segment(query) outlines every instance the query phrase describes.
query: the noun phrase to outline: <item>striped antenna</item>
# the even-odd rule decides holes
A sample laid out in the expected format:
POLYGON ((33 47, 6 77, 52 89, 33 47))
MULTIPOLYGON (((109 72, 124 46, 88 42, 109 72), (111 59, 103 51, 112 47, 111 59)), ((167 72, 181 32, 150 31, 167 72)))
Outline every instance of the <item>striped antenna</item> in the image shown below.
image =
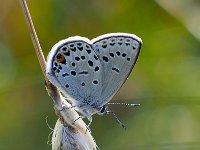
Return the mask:
POLYGON ((122 103, 108 103, 108 105, 120 105, 133 106, 140 106, 140 104, 134 104, 122 103))
POLYGON ((126 130, 126 126, 120 121, 114 112, 113 113, 110 109, 106 112, 109 113, 107 114, 112 113, 115 119, 119 124, 122 128, 126 130))

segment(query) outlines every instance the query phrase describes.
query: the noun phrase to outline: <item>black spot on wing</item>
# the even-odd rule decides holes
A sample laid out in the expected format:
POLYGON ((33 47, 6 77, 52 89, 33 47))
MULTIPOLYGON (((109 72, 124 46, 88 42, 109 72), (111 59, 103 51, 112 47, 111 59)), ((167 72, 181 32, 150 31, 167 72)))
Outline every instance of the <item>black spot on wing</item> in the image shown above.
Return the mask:
POLYGON ((100 69, 99 68, 97 65, 95 68, 95 72, 96 72, 100 69))
POLYGON ((81 59, 84 60, 85 60, 85 56, 81 56, 81 59))
POLYGON ((90 54, 91 52, 91 50, 90 49, 86 49, 87 53, 90 54))
POLYGON ((103 60, 106 62, 108 62, 108 57, 107 56, 103 56, 103 60))
POLYGON ((114 46, 116 44, 114 43, 110 43, 111 46, 114 46))
POLYGON ((75 60, 78 61, 81 59, 79 57, 75 57, 75 60))
POLYGON ((87 46, 85 47, 89 49, 91 47, 89 45, 85 45, 87 46))
POLYGON ((89 59, 88 63, 91 68, 93 66, 93 62, 90 60, 89 59))
POLYGON ((64 73, 63 75, 62 73, 62 77, 65 77, 70 75, 68 73, 64 73))
POLYGON ((106 45, 102 45, 102 48, 106 48, 108 46, 106 45))
POLYGON ((88 71, 82 71, 80 72, 78 73, 80 74, 88 74, 88 71))
POLYGON ((56 71, 58 69, 55 67, 53 67, 53 71, 56 71))
POLYGON ((95 60, 98 60, 98 58, 95 54, 94 56, 95 60))
POLYGON ((70 51, 68 51, 64 53, 64 55, 69 56, 70 56, 70 51))
POLYGON ((114 53, 109 53, 109 55, 113 58, 114 57, 114 53))
POLYGON ((122 57, 126 57, 126 53, 124 53, 123 52, 122 57))
POLYGON ((119 73, 119 69, 114 67, 112 67, 112 70, 118 73, 119 73))
POLYGON ((62 58, 62 56, 59 52, 56 56, 56 59, 58 59, 62 58))
POLYGON ((63 47, 62 50, 63 51, 67 51, 67 47, 63 47))
POLYGON ((96 80, 93 81, 94 84, 98 84, 98 81, 96 80))
POLYGON ((82 43, 80 42, 76 44, 79 46, 82 46, 82 43))
POLYGON ((116 52, 117 56, 120 56, 121 53, 118 51, 116 52))
POLYGON ((72 50, 74 52, 76 52, 76 47, 71 48, 69 49, 72 50))
POLYGON ((72 66, 75 67, 75 63, 73 61, 72 66))
POLYGON ((77 47, 81 52, 83 49, 83 47, 77 47))
POLYGON ((58 69, 62 70, 62 67, 59 65, 58 69))
POLYGON ((74 44, 69 44, 70 47, 74 47, 74 44))
POLYGON ((75 71, 71 71, 71 75, 75 76, 76 74, 76 72, 75 71))

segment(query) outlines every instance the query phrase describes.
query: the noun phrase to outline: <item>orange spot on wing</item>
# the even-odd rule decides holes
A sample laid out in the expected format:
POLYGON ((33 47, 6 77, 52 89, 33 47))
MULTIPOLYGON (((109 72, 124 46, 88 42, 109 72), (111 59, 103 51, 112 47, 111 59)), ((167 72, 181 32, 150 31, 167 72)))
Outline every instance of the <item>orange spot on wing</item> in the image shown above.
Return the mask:
POLYGON ((64 56, 62 54, 60 57, 56 58, 57 62, 64 64, 66 63, 66 60, 64 56))

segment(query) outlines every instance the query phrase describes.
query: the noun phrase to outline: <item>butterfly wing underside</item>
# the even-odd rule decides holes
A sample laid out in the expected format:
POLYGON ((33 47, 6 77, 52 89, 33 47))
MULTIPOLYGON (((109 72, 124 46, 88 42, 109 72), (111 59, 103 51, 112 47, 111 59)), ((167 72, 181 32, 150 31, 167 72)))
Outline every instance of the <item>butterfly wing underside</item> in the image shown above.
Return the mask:
MULTIPOLYGON (((63 94, 67 99, 71 101, 73 105, 86 106, 84 109, 99 108, 109 102, 123 84, 127 78, 136 62, 137 58, 139 54, 142 42, 140 38, 136 36, 131 34, 121 33, 113 33, 100 36, 90 41, 89 39, 77 36, 66 39, 59 42, 53 47, 48 56, 47 61, 47 74, 49 79, 63 94)), ((80 111, 83 108, 79 107, 80 111)))
POLYGON ((63 94, 63 95, 75 105, 84 105, 89 106, 95 103, 97 97, 100 97, 102 89, 102 82, 101 73, 102 69, 101 66, 100 61, 88 39, 81 37, 72 37, 65 40, 58 42, 52 49, 47 59, 47 73, 50 80, 63 94))
POLYGON ((142 42, 140 38, 136 36, 131 34, 119 33, 115 33, 111 34, 108 34, 100 36, 92 40, 93 46, 100 60, 102 68, 102 91, 101 100, 99 100, 103 103, 99 104, 102 106, 109 102, 111 99, 113 97, 123 84, 129 75, 136 62, 137 58, 139 54, 142 42))

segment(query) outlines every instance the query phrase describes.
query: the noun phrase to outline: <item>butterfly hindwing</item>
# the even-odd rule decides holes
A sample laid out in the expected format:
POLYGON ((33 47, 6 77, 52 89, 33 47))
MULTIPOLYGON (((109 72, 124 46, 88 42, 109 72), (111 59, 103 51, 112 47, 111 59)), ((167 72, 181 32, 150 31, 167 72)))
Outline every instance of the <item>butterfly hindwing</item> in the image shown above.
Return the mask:
POLYGON ((102 70, 102 89, 101 102, 102 100, 101 106, 105 105, 116 93, 123 84, 127 78, 136 62, 137 58, 139 54, 142 42, 141 39, 136 36, 131 34, 119 33, 115 33, 113 34, 109 34, 103 35, 92 40, 92 43, 95 50, 101 62, 102 70))

